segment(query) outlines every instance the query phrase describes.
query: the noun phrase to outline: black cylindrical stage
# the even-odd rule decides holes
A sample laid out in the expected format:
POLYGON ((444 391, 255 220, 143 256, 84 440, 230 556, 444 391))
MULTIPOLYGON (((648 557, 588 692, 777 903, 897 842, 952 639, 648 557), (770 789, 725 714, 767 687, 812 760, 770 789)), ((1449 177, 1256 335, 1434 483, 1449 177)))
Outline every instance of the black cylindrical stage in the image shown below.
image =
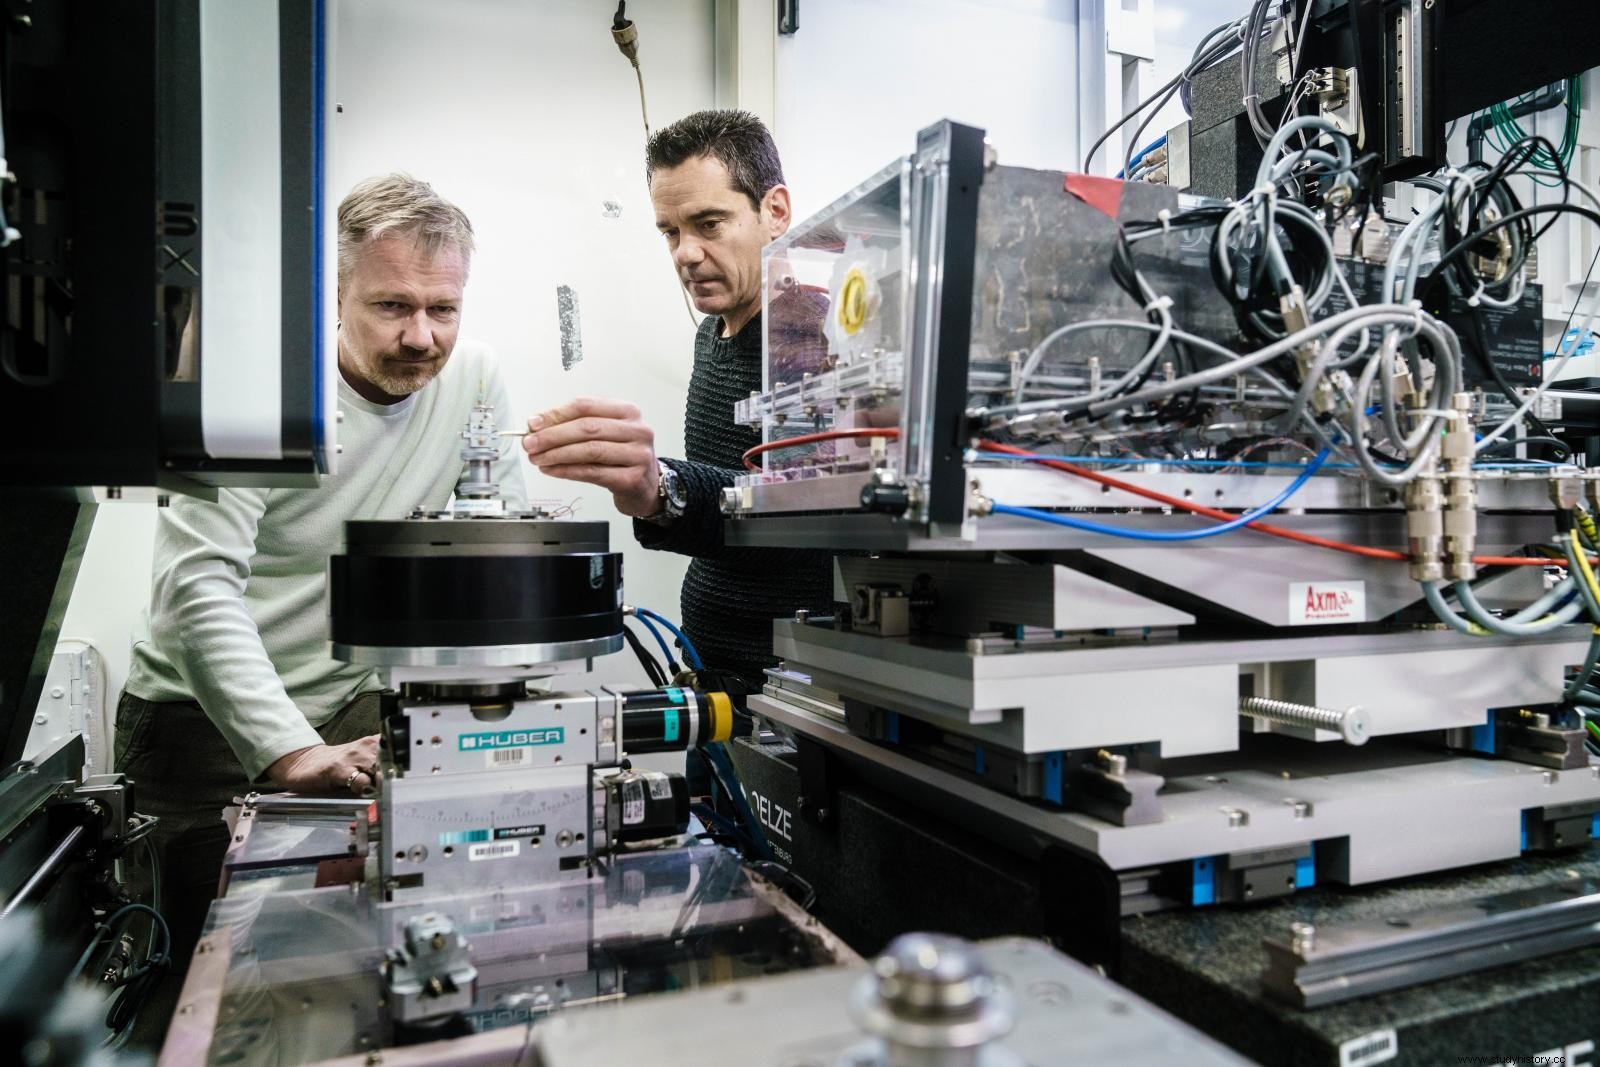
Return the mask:
POLYGON ((352 662, 379 665, 507 665, 575 660, 616 651, 623 646, 622 555, 610 551, 607 523, 495 518, 424 518, 395 521, 353 521, 346 524, 346 551, 331 558, 329 573, 329 630, 333 656, 352 662))

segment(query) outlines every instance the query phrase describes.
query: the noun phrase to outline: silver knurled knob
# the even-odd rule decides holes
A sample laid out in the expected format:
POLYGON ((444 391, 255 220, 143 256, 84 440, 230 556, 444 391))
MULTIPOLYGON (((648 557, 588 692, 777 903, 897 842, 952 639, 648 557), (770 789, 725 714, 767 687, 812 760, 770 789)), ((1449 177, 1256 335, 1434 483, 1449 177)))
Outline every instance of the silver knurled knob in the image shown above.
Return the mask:
POLYGON ((889 1063, 922 1064, 976 1062, 980 1048, 1010 1031, 1015 1017, 1014 1002, 1008 991, 995 981, 973 944, 957 938, 916 932, 897 938, 874 962, 871 973, 859 981, 852 995, 852 1015, 865 1031, 883 1039, 890 1052, 889 1063))

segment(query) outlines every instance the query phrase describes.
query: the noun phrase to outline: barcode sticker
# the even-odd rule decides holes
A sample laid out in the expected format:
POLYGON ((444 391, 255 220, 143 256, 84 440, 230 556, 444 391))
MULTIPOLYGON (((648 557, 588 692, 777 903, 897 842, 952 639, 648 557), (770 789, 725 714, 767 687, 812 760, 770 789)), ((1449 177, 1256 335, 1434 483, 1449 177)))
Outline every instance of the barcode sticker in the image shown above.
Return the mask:
POLYGON ((532 749, 525 747, 492 749, 486 753, 486 766, 490 769, 518 766, 530 761, 532 756, 532 749))
POLYGON ((624 783, 622 787, 623 805, 623 811, 622 820, 625 825, 643 823, 645 816, 645 807, 644 790, 642 782, 636 778, 624 783))
POLYGON ((672 794, 670 779, 664 774, 652 774, 649 783, 650 796, 654 799, 669 799, 672 794))
POLYGON ((520 842, 515 840, 470 845, 469 850, 469 860, 474 861, 503 859, 515 857, 520 854, 521 846, 520 842))
POLYGON ((1391 1060, 1398 1056, 1398 1044, 1396 1030, 1388 1029, 1363 1035, 1343 1042, 1339 1047, 1340 1067, 1366 1067, 1391 1060))

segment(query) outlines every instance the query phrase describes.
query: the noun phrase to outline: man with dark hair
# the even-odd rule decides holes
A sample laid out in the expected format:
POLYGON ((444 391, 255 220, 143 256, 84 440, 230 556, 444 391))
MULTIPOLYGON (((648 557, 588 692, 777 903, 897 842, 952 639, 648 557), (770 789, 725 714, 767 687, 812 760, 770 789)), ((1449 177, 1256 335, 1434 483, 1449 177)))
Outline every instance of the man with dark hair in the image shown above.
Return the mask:
MULTIPOLYGON (((594 484, 611 491, 616 509, 632 518, 640 544, 693 556, 682 587, 681 610, 686 630, 711 669, 736 693, 760 689, 763 668, 772 663, 771 621, 802 608, 819 613, 832 609, 830 555, 812 551, 730 548, 724 542, 720 503, 723 489, 732 486, 746 450, 761 442, 757 431, 733 423, 733 404, 762 388, 762 248, 788 230, 791 221, 789 196, 772 136, 758 119, 742 111, 700 111, 658 131, 648 142, 646 161, 652 204, 679 278, 703 319, 697 332, 685 420, 686 459, 657 459, 653 432, 634 405, 621 400, 579 399, 533 417, 523 443, 531 462, 545 474, 594 484)), ((793 381, 802 369, 816 369, 825 354, 821 302, 798 288, 781 299, 781 321, 770 324, 770 343, 793 381)))

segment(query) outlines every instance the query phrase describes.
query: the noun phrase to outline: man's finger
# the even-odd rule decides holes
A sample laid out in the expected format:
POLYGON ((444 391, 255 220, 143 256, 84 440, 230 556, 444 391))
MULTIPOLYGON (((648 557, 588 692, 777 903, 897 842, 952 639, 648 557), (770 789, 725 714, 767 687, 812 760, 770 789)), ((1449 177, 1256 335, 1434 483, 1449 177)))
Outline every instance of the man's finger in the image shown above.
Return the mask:
POLYGON ((530 455, 536 455, 552 449, 582 441, 595 441, 636 442, 654 440, 650 430, 642 424, 593 416, 583 416, 524 436, 522 440, 523 449, 530 455))
POLYGON ((636 406, 624 401, 601 398, 576 398, 568 402, 530 417, 527 424, 531 432, 568 422, 574 419, 589 416, 607 419, 625 420, 638 419, 639 412, 636 406))
POLYGON ((641 468, 649 463, 649 451, 636 444, 605 441, 585 441, 554 448, 529 457, 541 470, 553 466, 557 467, 578 465, 591 466, 641 468))
POLYGON ((579 465, 541 467, 541 473, 552 477, 596 485, 614 493, 637 489, 638 479, 632 468, 607 466, 579 465))

